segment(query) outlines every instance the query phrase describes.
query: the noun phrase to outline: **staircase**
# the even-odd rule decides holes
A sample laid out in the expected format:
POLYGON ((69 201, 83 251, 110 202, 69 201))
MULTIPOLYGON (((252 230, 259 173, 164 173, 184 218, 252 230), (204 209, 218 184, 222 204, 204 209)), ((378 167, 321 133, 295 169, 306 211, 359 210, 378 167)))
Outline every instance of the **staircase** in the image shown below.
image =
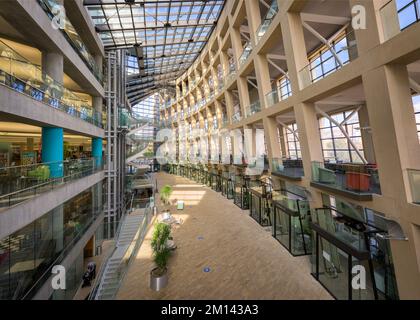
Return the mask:
POLYGON ((100 300, 109 300, 114 299, 119 289, 132 257, 134 257, 144 238, 152 211, 149 204, 146 208, 137 210, 130 215, 126 215, 117 235, 116 245, 111 255, 108 259, 99 280, 100 281, 98 287, 93 290, 89 299, 100 300))

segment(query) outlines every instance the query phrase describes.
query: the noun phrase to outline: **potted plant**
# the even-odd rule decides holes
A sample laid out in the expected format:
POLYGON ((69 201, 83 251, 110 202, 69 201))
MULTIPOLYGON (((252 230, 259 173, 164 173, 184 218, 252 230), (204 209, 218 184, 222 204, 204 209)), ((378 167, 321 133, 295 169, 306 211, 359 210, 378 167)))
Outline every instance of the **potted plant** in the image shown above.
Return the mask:
MULTIPOLYGON (((172 194, 173 190, 171 186, 167 185, 166 185, 162 187, 159 193, 160 194, 160 198, 163 204, 163 205, 168 206, 170 205, 170 198, 172 194)), ((163 210, 166 211, 168 211, 168 209, 163 210)))
POLYGON ((150 288, 153 290, 158 291, 166 287, 168 282, 167 265, 168 259, 170 255, 171 251, 166 245, 170 235, 170 225, 163 223, 158 223, 155 227, 152 238, 151 245, 153 252, 153 258, 156 266, 151 270, 150 277, 150 288))

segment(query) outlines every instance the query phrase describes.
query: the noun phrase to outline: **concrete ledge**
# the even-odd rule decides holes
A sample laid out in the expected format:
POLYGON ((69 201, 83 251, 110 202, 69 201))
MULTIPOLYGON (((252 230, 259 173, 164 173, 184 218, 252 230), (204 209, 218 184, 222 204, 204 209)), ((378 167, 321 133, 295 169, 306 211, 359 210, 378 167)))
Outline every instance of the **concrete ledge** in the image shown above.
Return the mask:
POLYGON ((355 200, 360 201, 372 201, 373 197, 371 193, 362 193, 362 194, 348 190, 341 190, 325 184, 314 182, 310 182, 310 186, 311 186, 318 189, 342 196, 355 200))
POLYGON ((72 116, 58 109, 56 109, 42 102, 37 101, 23 93, 18 92, 3 85, 0 85, 0 120, 5 121, 15 121, 37 126, 52 126, 64 128, 66 132, 85 135, 93 137, 99 137, 103 138, 105 133, 103 129, 78 118, 72 116))
POLYGON ((0 213, 0 240, 11 234, 19 230, 42 216, 46 213, 81 193, 83 191, 93 186, 103 180, 105 176, 105 171, 101 171, 88 176, 65 184, 31 199, 18 204, 1 212, 0 213))
MULTIPOLYGON (((60 265, 64 266, 66 270, 69 270, 75 261, 81 253, 87 243, 103 221, 104 215, 102 212, 96 219, 84 234, 82 237, 68 253, 60 263, 60 265)), ((38 291, 33 298, 33 300, 48 300, 53 292, 54 290, 51 285, 52 278, 52 274, 45 282, 44 284, 38 291)), ((79 280, 82 281, 82 279, 79 280)))

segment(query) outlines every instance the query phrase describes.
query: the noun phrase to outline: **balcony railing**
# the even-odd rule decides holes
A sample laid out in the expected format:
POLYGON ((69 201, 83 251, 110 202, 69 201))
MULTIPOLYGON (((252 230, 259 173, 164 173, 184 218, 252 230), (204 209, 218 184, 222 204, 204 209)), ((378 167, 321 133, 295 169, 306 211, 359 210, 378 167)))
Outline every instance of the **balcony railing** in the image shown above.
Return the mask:
POLYGON ((0 188, 1 192, 0 201, 0 207, 9 207, 30 199, 44 193, 54 189, 61 185, 92 174, 97 171, 102 170, 103 165, 97 163, 97 159, 92 158, 86 159, 79 159, 20 166, 8 167, 0 168, 0 188))
MULTIPOLYGON (((69 43, 91 71, 96 78, 101 82, 103 78, 102 69, 95 61, 94 57, 90 54, 87 48, 71 23, 67 18, 64 18, 64 28, 60 28, 64 36, 69 43)), ((55 0, 38 0, 38 2, 42 8, 46 13, 52 21, 55 17, 55 9, 61 5, 55 0)))
POLYGON ((334 190, 344 195, 352 197, 352 196, 360 200, 371 200, 373 194, 381 194, 378 172, 376 165, 367 165, 355 163, 325 163, 314 161, 312 164, 312 182, 318 187, 324 187, 330 190, 334 190))
POLYGON ((292 95, 291 86, 290 87, 290 82, 287 78, 281 85, 266 95, 266 99, 267 107, 273 106, 274 105, 286 99, 292 95))
POLYGON ((261 111, 261 105, 259 101, 256 101, 251 104, 251 105, 247 107, 245 111, 246 117, 249 117, 261 111))
POLYGON ((278 175, 288 177, 292 179, 299 180, 304 176, 304 172, 302 160, 298 159, 275 158, 273 158, 272 161, 272 167, 271 171, 273 175, 278 175))
POLYGON ((240 67, 241 66, 247 61, 247 60, 251 53, 253 48, 252 49, 252 45, 249 41, 244 47, 243 51, 240 57, 238 62, 240 67))
POLYGON ((103 127, 102 118, 102 114, 96 112, 88 105, 86 101, 82 100, 72 92, 64 87, 59 83, 42 71, 40 67, 31 63, 18 53, 9 47, 0 40, 0 51, 2 54, 0 57, 0 83, 18 92, 25 94, 33 99, 46 104, 53 108, 61 110, 70 115, 76 117, 99 127, 103 127))
POLYGON ((301 88, 304 88, 324 78, 342 68, 342 67, 358 57, 357 46, 355 38, 354 31, 353 31, 343 36, 339 36, 336 40, 332 41, 331 49, 327 48, 324 49, 310 60, 309 64, 299 71, 299 79, 301 88))
POLYGON ((240 112, 239 111, 235 113, 232 116, 232 123, 235 123, 241 121, 242 117, 240 112))
POLYGON ((278 5, 277 0, 273 0, 271 5, 269 9, 260 26, 257 31, 257 43, 262 38, 267 31, 278 11, 278 5))
POLYGON ((408 169, 408 174, 409 178, 411 193, 413 203, 418 204, 420 204, 420 170, 416 170, 410 169, 409 171, 408 169))

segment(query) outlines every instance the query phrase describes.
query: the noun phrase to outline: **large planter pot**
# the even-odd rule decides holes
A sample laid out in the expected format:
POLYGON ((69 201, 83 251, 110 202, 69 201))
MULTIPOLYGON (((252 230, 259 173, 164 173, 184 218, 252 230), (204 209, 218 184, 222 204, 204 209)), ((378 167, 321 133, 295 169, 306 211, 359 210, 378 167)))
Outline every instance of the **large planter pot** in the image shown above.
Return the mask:
POLYGON ((168 283, 168 276, 167 269, 165 269, 165 272, 160 276, 156 276, 155 273, 156 272, 158 268, 155 268, 151 270, 150 275, 150 288, 155 291, 159 291, 166 287, 168 283))

